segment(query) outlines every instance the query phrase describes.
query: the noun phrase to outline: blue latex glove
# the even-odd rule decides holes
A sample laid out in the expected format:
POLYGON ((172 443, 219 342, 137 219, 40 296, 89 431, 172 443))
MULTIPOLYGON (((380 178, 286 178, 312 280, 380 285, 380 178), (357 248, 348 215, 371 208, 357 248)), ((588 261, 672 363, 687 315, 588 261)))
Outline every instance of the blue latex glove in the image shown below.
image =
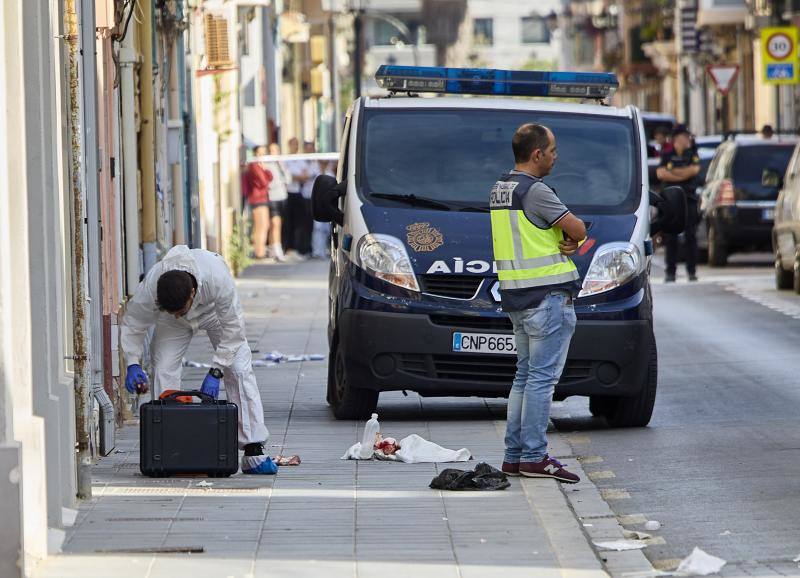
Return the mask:
POLYGON ((147 375, 139 364, 131 364, 127 369, 125 384, 126 390, 132 394, 137 393, 146 393, 148 390, 148 379, 147 375))
POLYGON ((210 395, 216 400, 219 394, 220 379, 210 374, 208 374, 205 378, 202 384, 200 391, 205 394, 210 395))

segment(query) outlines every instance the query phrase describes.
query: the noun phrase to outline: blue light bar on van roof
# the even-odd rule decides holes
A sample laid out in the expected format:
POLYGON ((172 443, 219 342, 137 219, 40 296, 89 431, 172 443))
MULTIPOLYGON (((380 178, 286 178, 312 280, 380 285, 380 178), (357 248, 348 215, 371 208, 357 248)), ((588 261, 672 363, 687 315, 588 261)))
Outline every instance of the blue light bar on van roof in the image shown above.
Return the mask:
POLYGON ((619 86, 616 76, 610 73, 555 72, 537 71, 518 71, 487 69, 466 69, 460 68, 383 65, 378 70, 375 77, 379 86, 391 92, 427 92, 508 96, 528 96, 597 99, 603 99, 610 96, 619 86))

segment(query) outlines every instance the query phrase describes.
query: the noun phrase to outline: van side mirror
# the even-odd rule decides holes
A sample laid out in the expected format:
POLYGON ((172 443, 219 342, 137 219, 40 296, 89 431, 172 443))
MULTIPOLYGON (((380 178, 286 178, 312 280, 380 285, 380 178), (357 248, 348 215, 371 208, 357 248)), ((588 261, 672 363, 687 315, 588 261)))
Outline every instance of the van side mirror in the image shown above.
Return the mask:
POLYGON ((315 180, 312 190, 312 215, 314 219, 319 222, 333 222, 341 226, 344 222, 344 214, 339 208, 339 199, 346 193, 346 180, 338 184, 335 178, 329 175, 319 175, 315 180))
POLYGON ((654 208, 655 214, 651 221, 650 234, 655 235, 659 233, 678 234, 685 230, 687 221, 687 203, 686 196, 682 188, 677 186, 670 186, 663 189, 660 193, 650 192, 650 205, 654 208))
POLYGON ((782 178, 779 172, 773 169, 769 168, 765 168, 762 173, 762 186, 769 187, 774 187, 779 188, 783 186, 782 178))

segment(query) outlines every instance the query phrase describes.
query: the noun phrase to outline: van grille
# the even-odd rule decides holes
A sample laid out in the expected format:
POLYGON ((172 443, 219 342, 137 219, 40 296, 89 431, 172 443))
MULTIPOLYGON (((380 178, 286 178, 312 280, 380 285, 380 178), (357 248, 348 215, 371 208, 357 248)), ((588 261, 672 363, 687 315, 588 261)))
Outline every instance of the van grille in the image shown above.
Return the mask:
POLYGON ((499 317, 455 316, 457 315, 443 315, 435 314, 430 316, 431 322, 436 325, 457 328, 465 328, 486 330, 499 331, 512 331, 513 327, 511 321, 507 316, 499 317))
POLYGON ((422 292, 437 296, 462 299, 472 299, 475 295, 483 280, 483 277, 457 274, 429 274, 420 276, 422 292))
MULTIPOLYGON (((431 378, 472 382, 506 383, 510 385, 516 373, 516 356, 506 355, 429 354, 400 354, 400 370, 415 376, 431 378)), ((558 384, 569 384, 589 378, 592 374, 592 361, 568 360, 558 384)))

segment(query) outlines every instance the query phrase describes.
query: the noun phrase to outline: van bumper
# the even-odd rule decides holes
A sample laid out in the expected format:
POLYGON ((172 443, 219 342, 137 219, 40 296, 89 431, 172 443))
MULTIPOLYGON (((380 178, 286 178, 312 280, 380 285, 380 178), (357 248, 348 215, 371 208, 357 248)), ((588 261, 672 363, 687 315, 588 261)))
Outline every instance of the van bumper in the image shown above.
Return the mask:
MULTIPOLYGON (((354 387, 380 391, 407 390, 418 392, 421 396, 462 396, 507 397, 516 371, 516 355, 459 353, 452 350, 453 333, 457 331, 483 333, 512 334, 508 329, 491 330, 459 325, 458 319, 450 318, 445 325, 435 315, 346 309, 340 312, 338 327, 348 381, 354 387)), ((565 368, 553 398, 559 400, 575 395, 635 396, 645 381, 653 329, 651 319, 579 319, 571 344, 565 368)), ((494 327, 503 318, 493 317, 494 327)))

